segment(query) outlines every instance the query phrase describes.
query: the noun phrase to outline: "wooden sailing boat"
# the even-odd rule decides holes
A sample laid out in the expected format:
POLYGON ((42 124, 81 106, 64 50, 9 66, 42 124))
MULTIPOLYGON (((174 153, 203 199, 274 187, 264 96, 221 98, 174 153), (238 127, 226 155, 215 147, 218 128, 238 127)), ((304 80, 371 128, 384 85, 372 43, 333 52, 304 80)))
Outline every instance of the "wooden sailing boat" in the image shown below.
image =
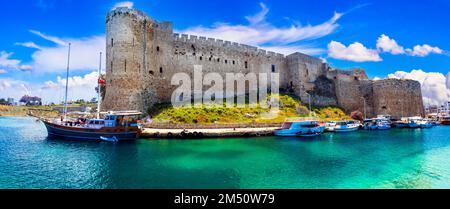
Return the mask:
MULTIPOLYGON (((70 56, 70 43, 69 45, 68 60, 67 64, 66 83, 64 106, 64 116, 59 119, 50 120, 46 119, 42 120, 42 121, 46 127, 49 137, 73 139, 77 140, 98 141, 102 140, 114 142, 126 140, 133 140, 140 136, 141 131, 136 118, 143 114, 136 111, 128 111, 108 112, 103 114, 107 116, 103 119, 100 119, 100 103, 101 99, 100 94, 100 79, 98 83, 98 95, 97 115, 96 119, 89 119, 85 120, 83 119, 69 120, 67 117, 67 102, 70 56)), ((101 70, 101 61, 102 55, 100 52, 100 58, 99 77, 101 70)))

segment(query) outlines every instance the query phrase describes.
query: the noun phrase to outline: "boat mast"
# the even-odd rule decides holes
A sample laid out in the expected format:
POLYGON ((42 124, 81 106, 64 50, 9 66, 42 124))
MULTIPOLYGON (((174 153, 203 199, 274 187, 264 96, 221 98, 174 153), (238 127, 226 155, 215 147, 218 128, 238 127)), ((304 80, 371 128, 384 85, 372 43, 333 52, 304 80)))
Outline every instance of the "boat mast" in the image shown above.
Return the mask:
POLYGON ((64 120, 66 120, 67 112, 67 103, 68 87, 69 71, 70 61, 70 57, 71 43, 69 43, 68 46, 69 46, 68 51, 67 69, 66 76, 66 81, 65 92, 64 109, 64 120))
POLYGON ((101 92, 101 86, 99 80, 100 78, 101 80, 101 72, 102 56, 102 52, 100 52, 100 61, 99 65, 98 74, 99 78, 97 82, 98 85, 97 90, 98 88, 97 101, 97 119, 100 119, 100 114, 101 98, 100 94, 101 92))

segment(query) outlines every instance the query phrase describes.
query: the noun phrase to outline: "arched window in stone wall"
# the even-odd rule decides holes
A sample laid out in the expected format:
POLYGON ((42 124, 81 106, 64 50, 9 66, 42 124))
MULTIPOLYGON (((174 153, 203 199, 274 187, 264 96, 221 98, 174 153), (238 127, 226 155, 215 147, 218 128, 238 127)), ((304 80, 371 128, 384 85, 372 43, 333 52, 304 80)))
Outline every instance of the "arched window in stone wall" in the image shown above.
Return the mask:
POLYGON ((126 73, 127 69, 127 60, 125 58, 124 63, 124 70, 126 73))
POLYGON ((163 68, 161 66, 159 70, 160 72, 161 75, 163 72, 163 68))
POLYGON ((271 69, 272 73, 275 73, 276 71, 276 66, 272 64, 272 68, 271 69))
POLYGON ((244 66, 245 64, 245 69, 249 68, 248 67, 248 62, 246 60, 245 62, 244 66))
POLYGON ((157 52, 161 51, 160 50, 160 47, 158 45, 156 48, 157 52))
POLYGON ((111 38, 111 47, 114 47, 114 40, 115 39, 111 38))

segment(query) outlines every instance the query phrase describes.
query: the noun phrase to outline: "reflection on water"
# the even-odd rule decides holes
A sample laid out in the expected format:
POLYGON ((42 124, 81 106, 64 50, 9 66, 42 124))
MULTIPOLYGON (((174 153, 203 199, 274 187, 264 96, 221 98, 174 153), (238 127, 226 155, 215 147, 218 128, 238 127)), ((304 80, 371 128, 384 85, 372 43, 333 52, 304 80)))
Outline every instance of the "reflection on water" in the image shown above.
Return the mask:
POLYGON ((85 142, 48 139, 44 126, 30 118, 0 118, 0 188, 450 188, 450 165, 447 161, 450 157, 450 141, 447 135, 450 127, 440 127, 424 130, 418 129, 412 130, 408 129, 370 132, 366 131, 338 134, 326 134, 317 138, 308 139, 267 137, 257 138, 202 140, 144 140, 115 144, 104 142, 85 142))

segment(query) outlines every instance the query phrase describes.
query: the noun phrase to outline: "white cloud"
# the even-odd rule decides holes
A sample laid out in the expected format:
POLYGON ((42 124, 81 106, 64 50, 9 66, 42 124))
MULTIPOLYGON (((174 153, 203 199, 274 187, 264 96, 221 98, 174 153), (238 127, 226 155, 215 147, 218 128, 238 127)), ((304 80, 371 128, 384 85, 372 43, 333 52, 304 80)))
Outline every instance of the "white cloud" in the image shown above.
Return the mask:
POLYGON ((379 55, 377 50, 369 49, 367 48, 362 44, 358 42, 349 45, 348 47, 339 42, 333 41, 331 41, 328 45, 328 56, 336 59, 353 61, 356 62, 366 62, 370 61, 375 62, 382 61, 381 57, 379 55))
POLYGON ((262 10, 260 12, 253 16, 247 16, 246 18, 249 22, 250 24, 255 25, 264 22, 267 14, 268 14, 269 10, 264 3, 260 3, 260 6, 262 10))
POLYGON ((306 48, 299 46, 298 42, 316 39, 326 36, 336 31, 339 26, 337 22, 343 15, 342 13, 335 13, 334 16, 327 21, 317 25, 307 25, 303 26, 299 24, 293 24, 288 27, 278 27, 266 22, 266 16, 270 10, 261 2, 261 11, 253 16, 247 16, 248 24, 239 24, 235 25, 224 23, 216 23, 209 27, 199 26, 193 27, 176 32, 200 36, 212 37, 229 41, 258 46, 268 49, 272 49, 276 52, 285 54, 287 53, 291 53, 293 49, 304 49, 304 52, 311 54, 315 54, 323 52, 323 49, 315 48, 306 48))
POLYGON ((431 104, 436 105, 440 105, 448 101, 450 97, 450 89, 448 85, 450 76, 447 73, 447 78, 444 74, 436 72, 425 72, 420 69, 418 70, 412 70, 411 72, 399 71, 388 75, 388 78, 407 79, 415 80, 421 82, 422 94, 424 101, 425 105, 431 104))
POLYGON ((432 53, 437 54, 442 54, 443 50, 438 47, 434 47, 427 44, 419 45, 414 46, 413 49, 404 49, 404 47, 399 45, 395 40, 384 34, 383 34, 378 38, 377 43, 377 49, 381 52, 385 52, 390 53, 394 55, 402 54, 406 54, 410 56, 416 56, 423 57, 427 56, 432 53))
POLYGON ((25 42, 23 43, 16 43, 16 45, 25 47, 29 48, 40 49, 42 48, 33 42, 25 42))
POLYGON ((9 97, 14 98, 18 100, 19 99, 24 95, 31 95, 31 89, 34 89, 26 82, 17 80, 9 79, 0 79, 0 93, 1 97, 9 97))
POLYGON ((21 62, 23 61, 16 59, 11 59, 11 56, 14 54, 3 51, 1 51, 0 54, 0 67, 2 67, 8 69, 18 69, 23 71, 27 71, 32 70, 32 67, 28 65, 22 65, 21 62))
POLYGON ((376 81, 381 80, 381 78, 376 76, 376 78, 375 76, 372 80, 376 81))
POLYGON ((10 53, 3 51, 1 51, 0 54, 0 67, 11 68, 17 68, 21 61, 16 59, 11 59, 11 57, 13 54, 14 53, 10 53))
POLYGON ((30 65, 20 65, 18 69, 22 71, 29 71, 33 70, 33 67, 30 65))
POLYGON ((448 89, 450 89, 450 70, 447 74, 446 79, 447 80, 446 84, 448 89))
MULTIPOLYGON (((98 73, 94 71, 83 76, 77 76, 69 77, 68 96, 68 100, 75 100, 82 99, 89 100, 96 96, 95 86, 97 86, 98 78, 98 73)), ((40 91, 46 100, 47 101, 54 102, 56 103, 62 101, 65 91, 66 79, 59 76, 55 80, 47 81, 40 87, 40 91)))
POLYGON ((8 72, 6 70, 2 69, 0 69, 0 74, 6 74, 8 72))
MULTIPOLYGON (((66 79, 58 76, 54 80, 50 80, 40 84, 37 83, 31 84, 27 82, 19 80, 7 79, 0 79, 0 93, 1 97, 8 97, 15 98, 16 100, 20 99, 24 95, 28 95, 41 97, 44 103, 59 103, 63 101, 65 92, 65 85, 66 79)), ((89 100, 97 96, 95 89, 97 85, 98 73, 96 72, 92 72, 81 76, 77 76, 69 77, 68 100, 71 101, 81 99, 89 100)))
POLYGON ((41 31, 31 30, 30 31, 30 32, 44 39, 52 42, 59 45, 63 45, 64 46, 68 44, 68 43, 64 41, 57 37, 51 36, 45 34, 40 32, 41 31))
POLYGON ((123 2, 119 2, 114 5, 113 9, 115 9, 121 7, 133 8, 134 4, 133 2, 129 1, 125 1, 123 2))
MULTIPOLYGON (((96 36, 85 38, 81 38, 77 39, 73 38, 62 38, 46 35, 38 31, 32 30, 30 32, 46 40, 53 42, 57 46, 46 47, 40 46, 36 47, 31 44, 19 44, 22 46, 39 49, 32 54, 32 62, 23 67, 32 67, 32 68, 42 72, 56 72, 65 70, 67 66, 68 43, 71 43, 71 49, 70 70, 93 70, 97 68, 99 60, 98 53, 100 52, 104 52, 106 48, 105 37, 103 36, 96 36)), ((105 63, 105 59, 103 59, 103 67, 105 63)))
POLYGON ((433 47, 427 44, 423 44, 425 45, 417 45, 411 50, 412 49, 407 49, 408 54, 412 56, 416 56, 423 57, 428 56, 428 55, 433 53, 436 54, 442 54, 443 52, 443 50, 438 47, 433 47))
POLYGON ((404 48, 402 46, 398 45, 396 41, 388 36, 384 34, 383 34, 378 38, 376 46, 377 48, 377 49, 383 52, 387 52, 395 55, 400 54, 404 54, 405 52, 404 48))

